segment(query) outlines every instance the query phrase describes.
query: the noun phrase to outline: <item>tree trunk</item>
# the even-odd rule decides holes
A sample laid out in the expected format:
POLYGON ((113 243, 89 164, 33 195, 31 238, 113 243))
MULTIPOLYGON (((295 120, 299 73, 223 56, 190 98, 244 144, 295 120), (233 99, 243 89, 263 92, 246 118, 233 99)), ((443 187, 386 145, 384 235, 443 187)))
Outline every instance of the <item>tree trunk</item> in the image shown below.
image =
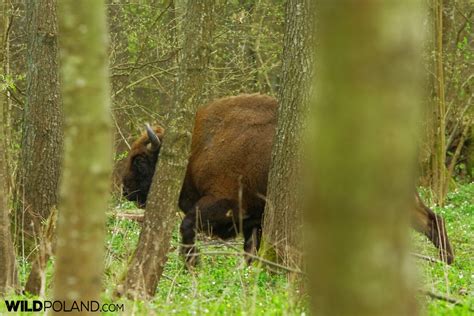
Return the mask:
POLYGON ((176 226, 176 208, 181 185, 181 181, 184 177, 190 146, 195 113, 197 108, 205 99, 205 86, 207 70, 209 59, 214 6, 215 1, 206 1, 188 0, 183 28, 184 39, 177 90, 174 105, 168 119, 164 141, 153 182, 148 196, 144 222, 137 247, 130 264, 123 284, 117 288, 117 293, 121 295, 125 294, 134 298, 148 298, 153 297, 167 259, 172 231, 176 226))
POLYGON ((314 102, 308 127, 311 145, 308 149, 308 195, 306 240, 313 312, 317 315, 413 315, 417 313, 416 302, 412 284, 414 279, 407 252, 409 211, 415 185, 416 163, 417 116, 422 99, 422 77, 420 44, 423 40, 421 31, 422 13, 420 4, 413 0, 395 1, 341 1, 325 0, 319 2, 320 18, 319 24, 320 54, 317 91, 318 99, 314 102))
POLYGON ((448 180, 446 177, 446 116, 445 93, 444 67, 443 60, 443 0, 434 0, 434 18, 435 46, 435 80, 436 102, 433 111, 432 133, 434 138, 433 149, 431 159, 432 176, 431 187, 434 193, 435 201, 439 206, 443 206, 446 194, 448 180))
POLYGON ((279 94, 279 107, 277 129, 272 154, 272 162, 270 170, 264 224, 264 245, 262 249, 265 253, 272 248, 275 252, 277 260, 281 260, 284 265, 294 267, 300 267, 301 255, 300 238, 299 234, 302 223, 301 218, 301 200, 299 194, 299 180, 301 176, 299 168, 301 162, 300 151, 300 143, 303 127, 303 120, 307 112, 308 104, 310 76, 312 68, 311 57, 311 35, 313 21, 309 0, 288 0, 286 6, 286 21, 283 56, 282 77, 279 94))
MULTIPOLYGON (((0 99, 0 255, 0 296, 17 289, 18 283, 15 256, 10 229, 9 210, 7 201, 8 197, 6 168, 5 137, 3 122, 3 105, 7 102, 5 93, 1 90, 0 99)), ((6 3, 2 1, 0 4, 1 9, 0 28, 0 65, 4 71, 6 61, 5 42, 8 40, 6 34, 6 11, 6 3)))
POLYGON ((27 283, 26 290, 35 294, 39 294, 40 284, 34 281, 42 278, 37 274, 44 270, 43 254, 42 227, 43 223, 48 217, 52 208, 56 206, 63 138, 62 131, 63 119, 59 92, 56 0, 34 0, 26 2, 26 15, 28 37, 27 50, 27 101, 25 105, 21 153, 16 198, 16 221, 19 253, 24 257, 29 257, 32 264, 36 264, 41 268, 33 270, 33 274, 27 283))
POLYGON ((467 140, 468 144, 466 152, 466 165, 467 173, 473 183, 474 181, 474 128, 472 125, 470 129, 470 133, 468 136, 467 140))
POLYGON ((72 301, 99 300, 103 275, 104 255, 105 222, 108 203, 112 165, 112 142, 109 89, 106 16, 104 0, 62 0, 58 2, 61 37, 62 92, 65 112, 65 156, 63 168, 56 248, 56 264, 54 284, 54 300, 66 301, 69 307, 72 301))
MULTIPOLYGON (((12 96, 7 88, 4 92, 6 97, 0 109, 3 113, 3 118, 0 124, 3 124, 4 128, 4 137, 3 141, 5 160, 4 160, 6 171, 6 185, 7 189, 6 194, 11 196, 14 185, 12 149, 12 130, 11 125, 12 118, 11 109, 12 107, 10 97, 12 96)), ((10 0, 1 0, 2 10, 2 15, 0 23, 2 23, 0 36, 3 38, 2 45, 2 63, 1 65, 4 78, 10 78, 10 47, 11 25, 13 23, 12 4, 10 0)))
MULTIPOLYGON (((9 209, 7 203, 5 162, 3 153, 4 147, 4 143, 0 142, 0 167, 0 255, 0 296, 12 290, 16 290, 18 283, 15 256, 10 230, 9 209)), ((0 138, 3 138, 3 128, 0 126, 0 138)), ((4 99, 3 94, 1 99, 4 99)))

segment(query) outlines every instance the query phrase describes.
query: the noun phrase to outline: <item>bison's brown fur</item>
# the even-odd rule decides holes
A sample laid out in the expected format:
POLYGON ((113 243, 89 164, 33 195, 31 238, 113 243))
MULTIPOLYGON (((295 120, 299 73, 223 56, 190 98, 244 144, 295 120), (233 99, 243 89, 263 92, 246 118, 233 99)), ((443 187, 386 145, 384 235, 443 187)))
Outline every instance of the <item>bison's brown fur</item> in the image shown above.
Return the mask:
POLYGON ((245 250, 249 252, 259 247, 262 217, 265 204, 264 197, 266 193, 272 146, 276 125, 277 101, 273 98, 265 95, 253 94, 219 99, 202 108, 197 112, 189 161, 178 205, 186 214, 181 226, 181 230, 185 252, 193 252, 194 237, 196 224, 201 231, 209 231, 222 238, 234 237, 236 231, 243 230, 245 241, 245 250))
MULTIPOLYGON (((151 150, 150 141, 146 131, 132 144, 128 157, 123 178, 123 195, 128 199, 137 202, 140 208, 145 206, 145 205, 152 178, 155 171, 155 167, 159 154, 159 150, 151 150)), ((154 127, 154 131, 159 138, 162 139, 164 134, 164 129, 159 126, 154 127)))
MULTIPOLYGON (((196 258, 194 242, 196 231, 202 231, 224 239, 234 237, 239 230, 243 233, 245 241, 244 248, 248 253, 259 248, 262 220, 273 139, 275 133, 277 110, 277 102, 273 97, 257 94, 251 94, 219 99, 199 109, 196 115, 195 126, 193 133, 191 152, 178 204, 185 214, 180 228, 183 244, 182 250, 186 257, 188 263, 193 264, 196 258)), ((149 141, 145 133, 133 144, 124 178, 124 192, 130 200, 138 201, 143 207, 150 186, 159 151, 147 149, 149 141)), ((453 259, 453 255, 441 217, 433 213, 415 194, 415 203, 412 212, 416 229, 426 235, 441 251, 442 256, 449 264, 453 259)), ((161 140, 163 136, 163 129, 156 126, 155 132, 161 140)))

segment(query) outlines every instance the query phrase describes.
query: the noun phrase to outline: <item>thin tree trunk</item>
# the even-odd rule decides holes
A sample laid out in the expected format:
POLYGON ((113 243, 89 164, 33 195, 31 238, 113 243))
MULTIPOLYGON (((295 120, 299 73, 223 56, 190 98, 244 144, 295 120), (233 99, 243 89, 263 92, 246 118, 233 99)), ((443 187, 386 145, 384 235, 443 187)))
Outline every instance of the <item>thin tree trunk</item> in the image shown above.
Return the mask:
POLYGON ((392 1, 369 0, 361 2, 349 0, 339 1, 325 0, 319 2, 320 20, 318 25, 320 61, 317 77, 319 81, 308 128, 312 147, 308 147, 309 201, 306 209, 308 266, 313 310, 315 315, 417 315, 416 301, 412 283, 414 279, 407 250, 409 214, 415 184, 416 162, 417 117, 422 98, 422 77, 420 44, 424 40, 421 31, 422 12, 420 3, 412 0, 392 1))
MULTIPOLYGON (((16 290, 18 286, 17 270, 16 268, 15 255, 10 230, 9 209, 7 203, 5 165, 4 156, 3 153, 0 157, 0 236, 0 296, 12 290, 16 290)), ((3 137, 3 128, 0 128, 0 137, 3 137)), ((0 150, 3 150, 3 141, 0 144, 0 150)))
MULTIPOLYGON (((0 296, 12 290, 16 290, 18 286, 17 271, 16 267, 15 256, 10 229, 9 208, 7 202, 6 174, 4 150, 4 143, 2 140, 0 143, 0 217, 0 296)), ((4 135, 3 130, 3 125, 0 128, 0 139, 3 139, 4 135)), ((4 93, 0 100, 5 101, 4 93)), ((3 111, 0 111, 0 116, 2 116, 3 111)))
POLYGON ((300 149, 300 143, 303 127, 303 123, 308 107, 310 75, 312 71, 311 54, 311 36, 313 19, 309 0, 288 0, 286 6, 286 22, 284 42, 282 78, 279 94, 279 107, 277 129, 272 154, 272 162, 270 170, 263 233, 264 246, 262 249, 265 253, 270 247, 276 251, 276 259, 280 259, 284 265, 292 267, 300 267, 301 259, 300 235, 302 222, 301 217, 301 202, 299 180, 301 176, 299 168, 301 160, 300 149))
POLYGON ((134 298, 148 298, 153 297, 167 259, 172 231, 176 226, 176 209, 182 178, 183 180, 189 152, 196 108, 204 101, 206 76, 209 59, 214 7, 215 1, 206 1, 188 0, 183 28, 184 39, 178 84, 174 106, 169 116, 166 128, 166 133, 152 185, 148 196, 144 222, 137 247, 130 264, 123 284, 118 287, 117 292, 120 296, 124 294, 134 298))
MULTIPOLYGON (((3 108, 7 100, 5 92, 1 90, 0 99, 0 296, 17 289, 18 285, 17 271, 16 267, 15 256, 10 229, 9 210, 7 200, 9 195, 7 188, 7 176, 5 146, 6 146, 3 122, 3 108)), ((1 16, 0 23, 0 64, 2 69, 6 69, 5 64, 7 61, 5 57, 6 53, 5 50, 6 34, 5 23, 6 19, 6 3, 2 1, 0 5, 1 9, 0 12, 1 16)))
POLYGON ((47 219, 51 211, 57 204, 57 195, 60 173, 60 164, 62 153, 62 127, 63 123, 62 108, 59 93, 59 81, 57 31, 56 0, 32 0, 26 2, 27 26, 28 35, 27 54, 28 69, 27 74, 27 101, 25 105, 21 153, 16 201, 17 243, 20 255, 30 258, 30 261, 40 269, 33 269, 25 290, 38 295, 42 285, 36 281, 42 279, 37 273, 41 273, 45 266, 43 249, 42 232, 43 222, 47 219))
POLYGON ((112 144, 109 79, 108 72, 106 15, 104 0, 62 0, 58 2, 61 37, 62 92, 65 112, 65 156, 63 168, 56 248, 56 266, 54 280, 54 300, 66 301, 69 307, 72 300, 79 301, 99 300, 102 284, 104 260, 104 247, 106 211, 108 203, 112 165, 112 144))
POLYGON ((434 118, 432 127, 434 140, 431 163, 432 171, 432 181, 431 186, 435 197, 435 201, 439 206, 443 206, 447 190, 446 165, 446 116, 445 93, 444 67, 443 60, 443 0, 434 0, 434 21, 435 43, 435 78, 436 100, 433 113, 434 118))
POLYGON ((474 128, 472 125, 470 129, 470 133, 467 137, 467 142, 469 142, 469 144, 466 150, 466 167, 468 175, 473 183, 474 181, 474 128))
MULTIPOLYGON (((4 150, 6 174, 6 185, 7 189, 6 194, 10 195, 12 193, 14 185, 12 150, 11 113, 11 107, 10 92, 8 90, 4 91, 6 98, 2 105, 1 111, 3 111, 3 118, 0 124, 4 124, 4 150)), ((3 53, 2 55, 3 61, 1 67, 2 67, 4 78, 10 78, 10 35, 11 31, 12 15, 10 11, 12 5, 10 0, 3 0, 2 3, 3 6, 1 24, 2 31, 1 35, 3 38, 2 48, 3 53)))

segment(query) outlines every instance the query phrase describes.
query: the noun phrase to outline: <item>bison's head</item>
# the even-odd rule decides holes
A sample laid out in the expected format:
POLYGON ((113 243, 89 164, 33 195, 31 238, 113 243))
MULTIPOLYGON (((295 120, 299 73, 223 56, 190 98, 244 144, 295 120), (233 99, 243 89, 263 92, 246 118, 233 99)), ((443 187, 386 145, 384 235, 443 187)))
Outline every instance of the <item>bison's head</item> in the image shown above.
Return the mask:
POLYGON ((139 207, 144 208, 146 204, 147 196, 150 188, 161 146, 161 141, 164 131, 163 127, 157 126, 152 129, 147 123, 146 130, 133 144, 129 153, 128 158, 123 177, 123 194, 128 200, 137 202, 139 207))

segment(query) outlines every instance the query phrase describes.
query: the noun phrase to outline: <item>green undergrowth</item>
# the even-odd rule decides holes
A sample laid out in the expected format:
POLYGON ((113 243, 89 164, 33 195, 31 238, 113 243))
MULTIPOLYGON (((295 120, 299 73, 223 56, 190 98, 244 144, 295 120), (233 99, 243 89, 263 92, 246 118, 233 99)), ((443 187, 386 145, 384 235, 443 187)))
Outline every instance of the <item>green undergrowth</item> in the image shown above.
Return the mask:
MULTIPOLYGON (((284 275, 272 273, 257 265, 247 266, 241 256, 228 254, 242 250, 242 240, 238 239, 225 244, 214 240, 204 239, 199 241, 200 257, 200 265, 191 273, 186 270, 178 253, 179 241, 178 224, 180 215, 177 213, 177 222, 167 263, 155 296, 150 302, 139 302, 114 298, 113 293, 118 282, 125 272, 128 261, 133 252, 139 237, 140 223, 110 216, 107 223, 106 264, 104 279, 105 290, 101 302, 124 304, 124 315, 307 315, 307 297, 297 292, 292 292, 284 275)), ((474 300, 474 184, 461 185, 448 195, 446 207, 434 209, 446 219, 448 233, 457 256, 452 266, 415 259, 419 271, 420 287, 431 292, 446 295, 459 301, 461 306, 439 300, 434 300, 420 293, 419 298, 421 308, 430 315, 473 315, 474 300)), ((413 233, 414 247, 413 251, 422 255, 437 258, 437 251, 428 240, 419 234, 413 233)), ((132 204, 114 202, 110 214, 125 212, 137 212, 132 204)), ((52 262, 47 269, 48 281, 47 297, 51 294, 51 284, 52 262)), ((26 265, 20 264, 20 276, 23 281, 28 269, 26 265)), ((430 200, 428 194, 422 194, 428 205, 430 200)), ((4 313, 5 307, 0 304, 0 315, 4 313)), ((14 299, 25 299, 25 296, 15 296, 14 299)), ((105 315, 116 315, 116 313, 105 313, 105 315)))
MULTIPOLYGON (((435 207, 434 211, 444 217, 449 237, 455 253, 455 262, 450 266, 438 263, 432 263, 422 260, 418 261, 421 278, 420 282, 426 290, 446 295, 459 301, 463 306, 457 306, 442 300, 435 300, 425 297, 421 299, 424 306, 429 315, 474 315, 474 183, 464 185, 460 185, 452 192, 448 194, 446 204, 443 208, 435 207)), ((436 250, 424 237, 417 234, 415 238, 415 252, 435 258, 439 258, 436 250)), ((429 201, 429 196, 424 194, 425 200, 429 201)))
MULTIPOLYGON (((126 312, 138 315, 154 314, 159 315, 280 315, 284 314, 301 315, 305 313, 305 300, 300 297, 290 297, 289 285, 284 275, 272 273, 257 265, 248 266, 243 257, 236 255, 242 248, 243 240, 230 241, 225 244, 214 240, 207 239, 198 241, 200 253, 200 261, 194 272, 187 271, 178 252, 179 244, 178 224, 180 219, 177 217, 177 225, 172 238, 171 247, 166 267, 155 296, 150 302, 135 302, 127 300, 111 300, 115 302, 124 302, 126 312), (222 255, 223 252, 227 253, 237 253, 235 255, 222 255)), ((110 219, 108 227, 111 232, 108 236, 108 245, 106 273, 106 286, 105 297, 110 300, 117 282, 124 273, 128 256, 132 253, 138 239, 139 225, 131 221, 110 219)))

